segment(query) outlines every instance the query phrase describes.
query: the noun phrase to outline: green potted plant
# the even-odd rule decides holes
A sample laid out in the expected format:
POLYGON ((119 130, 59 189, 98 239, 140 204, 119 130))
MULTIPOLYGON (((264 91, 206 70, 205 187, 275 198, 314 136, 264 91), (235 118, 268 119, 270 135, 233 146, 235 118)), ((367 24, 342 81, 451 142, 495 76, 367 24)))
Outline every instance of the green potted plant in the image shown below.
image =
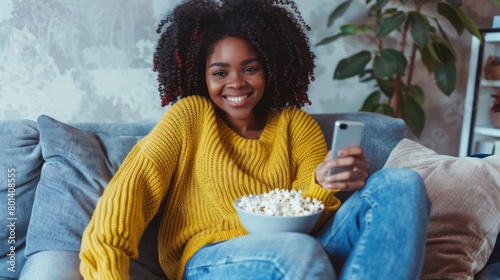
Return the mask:
MULTIPOLYGON (((420 59, 429 73, 433 74, 435 82, 440 91, 448 96, 455 90, 457 73, 456 66, 457 55, 441 21, 447 20, 460 36, 465 30, 482 41, 482 37, 476 25, 462 9, 460 0, 366 0, 367 10, 367 15, 363 23, 352 23, 341 25, 339 32, 318 42, 316 46, 329 44, 344 36, 363 36, 373 41, 374 50, 363 50, 339 61, 334 72, 334 79, 343 79, 358 76, 362 82, 370 82, 374 84, 376 89, 366 98, 360 110, 380 113, 404 119, 407 125, 416 136, 420 136, 425 124, 425 113, 423 109, 425 95, 421 87, 413 82, 413 78, 417 59, 420 59), (387 44, 387 40, 398 41, 396 46, 387 44)), ((338 5, 331 13, 326 26, 331 27, 336 20, 344 14, 351 4, 353 0, 347 0, 338 5)))

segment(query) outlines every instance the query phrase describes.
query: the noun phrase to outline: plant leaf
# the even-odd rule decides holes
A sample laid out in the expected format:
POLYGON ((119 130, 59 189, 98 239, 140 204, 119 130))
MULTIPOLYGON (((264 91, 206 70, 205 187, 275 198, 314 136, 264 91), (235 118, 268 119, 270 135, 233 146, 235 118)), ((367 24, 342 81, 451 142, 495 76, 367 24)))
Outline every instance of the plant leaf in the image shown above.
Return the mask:
POLYGON ((462 10, 458 8, 454 8, 456 13, 461 21, 463 25, 469 32, 472 35, 479 39, 482 45, 483 39, 483 38, 477 26, 473 20, 462 10))
POLYGON ((363 83, 371 81, 375 79, 373 76, 369 76, 369 77, 364 78, 359 81, 362 83, 363 83))
POLYGON ((442 59, 443 63, 441 64, 436 64, 434 74, 436 82, 438 87, 444 94, 448 96, 455 90, 457 73, 456 64, 453 55, 446 45, 439 43, 435 43, 435 47, 439 54, 442 59))
POLYGON ((340 60, 335 70, 333 79, 344 79, 355 76, 355 75, 359 75, 364 72, 366 66, 371 59, 371 53, 368 51, 361 51, 347 58, 340 60))
POLYGON ((374 112, 385 115, 394 117, 394 112, 392 108, 387 104, 381 104, 372 112, 374 112))
POLYGON ((373 112, 379 105, 381 96, 381 92, 379 91, 374 91, 366 98, 360 110, 361 111, 373 112))
POLYGON ((379 78, 387 78, 391 77, 395 74, 403 75, 405 71, 407 64, 407 60, 405 56, 400 52, 396 50, 392 49, 383 49, 380 54, 375 57, 373 66, 375 75, 379 78))
POLYGON ((391 0, 376 0, 376 2, 374 6, 375 9, 381 9, 391 0))
POLYGON ((454 60, 458 59, 457 58, 457 55, 455 50, 454 50, 451 42, 446 40, 447 39, 443 38, 436 34, 434 34, 433 43, 438 43, 442 44, 449 50, 452 55, 454 60))
POLYGON ((428 51, 430 55, 434 60, 435 62, 439 63, 443 63, 441 59, 435 49, 435 44, 434 40, 429 40, 427 45, 426 46, 426 51, 428 51))
POLYGON ((368 75, 369 77, 373 77, 373 69, 366 69, 358 76, 361 78, 366 76, 364 75, 368 75))
POLYGON ((431 44, 428 44, 425 48, 421 50, 421 59, 423 63, 426 67, 429 73, 433 73, 435 68, 436 60, 432 53, 429 51, 429 47, 432 48, 431 44))
POLYGON ((426 118, 425 113, 421 105, 411 96, 407 96, 404 99, 403 118, 408 126, 417 137, 420 137, 421 134, 425 125, 425 120, 426 118))
POLYGON ((438 13, 447 19, 452 25, 455 29, 458 35, 462 34, 464 30, 464 25, 463 25, 461 20, 453 6, 451 6, 445 3, 438 3, 437 5, 438 9, 438 13))
POLYGON ((500 1, 496 0, 490 0, 490 3, 498 7, 500 7, 500 1))
POLYGON ((390 78, 391 79, 377 79, 377 85, 388 98, 392 98, 391 97, 394 91, 394 79, 390 78))
POLYGON ((448 37, 446 33, 442 27, 440 23, 437 19, 434 19, 436 24, 438 27, 440 33, 444 39, 448 42, 450 42, 448 37))
POLYGON ((349 7, 352 2, 352 0, 349 0, 342 3, 329 15, 327 23, 327 27, 329 27, 333 24, 335 20, 344 14, 345 12, 349 7))
POLYGON ((409 0, 400 0, 400 3, 405 4, 409 2, 409 0))
POLYGON ((416 85, 412 85, 410 88, 410 94, 415 100, 415 101, 423 107, 425 100, 425 95, 423 91, 420 87, 416 85))
POLYGON ((366 82, 368 82, 374 80, 375 78, 373 74, 373 69, 366 69, 359 75, 360 81, 361 83, 366 82))
POLYGON ((332 42, 343 36, 358 34, 365 34, 368 32, 369 28, 368 26, 364 25, 347 24, 340 27, 341 32, 337 34, 330 36, 327 37, 323 39, 314 46, 317 46, 327 44, 332 42))
POLYGON ((396 8, 390 8, 386 9, 383 13, 385 15, 393 14, 397 12, 399 10, 396 8))
POLYGON ((450 61, 454 63, 455 63, 455 57, 453 53, 453 51, 448 45, 438 42, 434 42, 433 45, 436 52, 443 64, 445 64, 450 61))
POLYGON ((427 18, 421 14, 417 12, 409 12, 410 26, 410 31, 413 38, 417 46, 421 49, 425 47, 429 38, 430 26, 427 18))
POLYGON ((381 98, 382 98, 381 92, 379 91, 374 91, 366 98, 362 106, 359 110, 360 111, 369 112, 373 112, 389 116, 394 116, 394 113, 391 107, 387 104, 381 103, 382 102, 381 98))
POLYGON ((406 19, 406 17, 405 13, 400 11, 390 16, 383 19, 379 26, 376 36, 378 38, 384 37, 401 26, 406 19))
POLYGON ((345 34, 366 34, 369 28, 365 25, 359 25, 349 24, 345 24, 347 25, 342 25, 340 28, 341 32, 345 34))
POLYGON ((444 94, 448 96, 454 91, 456 83, 456 67, 454 63, 448 63, 445 65, 439 65, 441 64, 436 65, 435 72, 434 70, 435 79, 439 88, 444 94))
POLYGON ((446 0, 446 2, 447 2, 451 5, 457 8, 460 8, 462 4, 462 1, 460 0, 446 0))
POLYGON ((328 44, 335 41, 339 38, 343 36, 348 35, 344 33, 338 33, 338 34, 331 36, 327 37, 323 39, 314 46, 318 46, 328 44))

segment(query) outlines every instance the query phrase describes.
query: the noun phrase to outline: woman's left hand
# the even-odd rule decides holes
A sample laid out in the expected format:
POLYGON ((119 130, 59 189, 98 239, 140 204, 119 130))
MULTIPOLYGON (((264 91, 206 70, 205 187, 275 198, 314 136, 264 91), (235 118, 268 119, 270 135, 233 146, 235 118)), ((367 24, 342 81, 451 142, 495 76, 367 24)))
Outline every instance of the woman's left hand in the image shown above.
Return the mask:
POLYGON ((338 158, 334 160, 331 159, 331 151, 329 151, 324 161, 320 163, 316 169, 316 180, 323 188, 330 189, 346 190, 351 191, 360 189, 365 185, 368 174, 368 169, 370 165, 367 161, 363 149, 357 145, 356 147, 350 147, 340 150, 338 154, 338 158), (349 170, 341 172, 328 176, 328 170, 335 167, 348 167, 349 170))

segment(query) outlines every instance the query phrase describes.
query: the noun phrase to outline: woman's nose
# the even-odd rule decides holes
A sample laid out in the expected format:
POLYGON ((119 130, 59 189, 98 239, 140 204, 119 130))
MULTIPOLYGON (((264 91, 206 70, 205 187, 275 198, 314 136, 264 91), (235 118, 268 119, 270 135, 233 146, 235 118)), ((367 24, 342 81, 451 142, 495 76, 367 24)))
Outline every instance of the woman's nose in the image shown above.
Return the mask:
POLYGON ((236 74, 231 75, 231 78, 229 82, 229 86, 233 88, 240 88, 246 85, 246 81, 244 77, 240 74, 236 73, 236 74))

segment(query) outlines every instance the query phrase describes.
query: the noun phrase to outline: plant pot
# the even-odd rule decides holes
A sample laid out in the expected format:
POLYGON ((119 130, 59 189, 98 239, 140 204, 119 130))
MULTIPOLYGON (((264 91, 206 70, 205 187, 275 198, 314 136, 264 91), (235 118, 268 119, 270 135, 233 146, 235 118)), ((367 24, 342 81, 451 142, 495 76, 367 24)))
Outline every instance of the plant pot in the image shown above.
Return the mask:
POLYGON ((491 109, 490 111, 490 115, 493 123, 496 128, 500 128, 500 112, 493 112, 491 109))

